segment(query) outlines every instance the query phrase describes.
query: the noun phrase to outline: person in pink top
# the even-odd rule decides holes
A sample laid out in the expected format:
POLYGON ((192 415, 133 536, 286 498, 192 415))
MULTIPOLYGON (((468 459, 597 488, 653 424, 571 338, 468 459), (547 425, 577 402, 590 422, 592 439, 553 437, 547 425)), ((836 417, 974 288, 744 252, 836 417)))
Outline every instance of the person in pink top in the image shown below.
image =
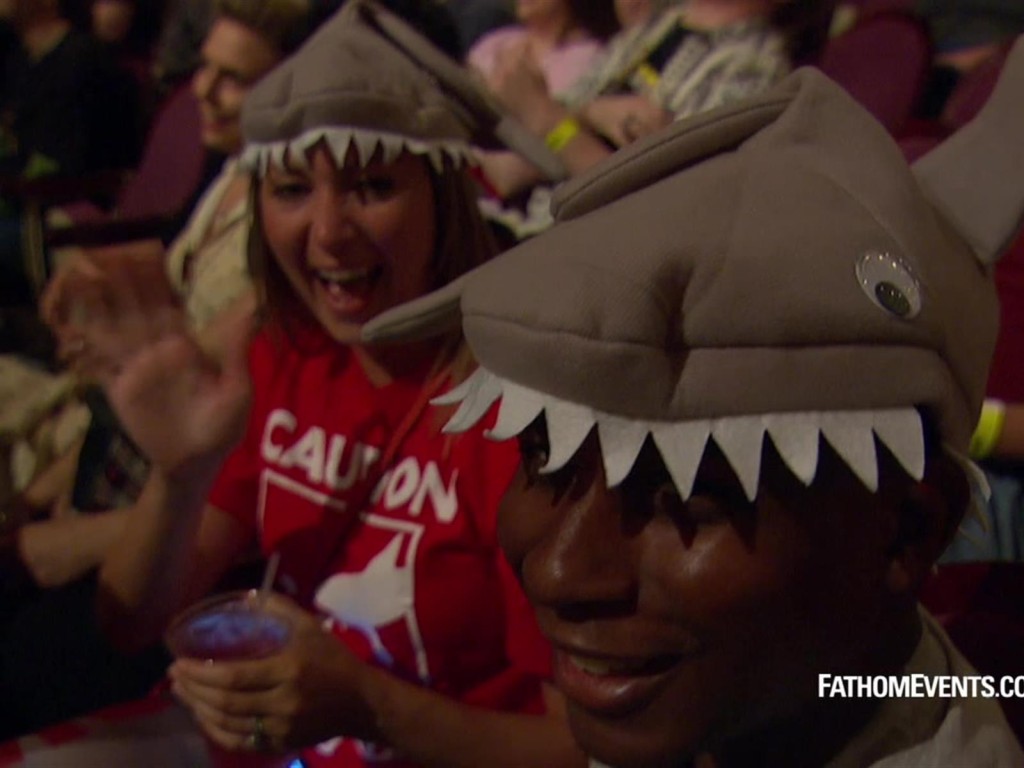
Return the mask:
POLYGON ((467 53, 467 63, 490 81, 502 57, 526 55, 541 69, 551 94, 559 94, 571 87, 589 68, 607 40, 618 28, 613 3, 607 0, 516 0, 516 13, 520 23, 495 30, 479 40, 467 53))

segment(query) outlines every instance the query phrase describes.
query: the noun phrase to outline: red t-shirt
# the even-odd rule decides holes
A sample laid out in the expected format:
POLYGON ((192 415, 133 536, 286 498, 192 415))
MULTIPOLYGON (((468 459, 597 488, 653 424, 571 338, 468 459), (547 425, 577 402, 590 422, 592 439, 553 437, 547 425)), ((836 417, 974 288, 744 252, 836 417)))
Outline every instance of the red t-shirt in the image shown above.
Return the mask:
MULTIPOLYGON (((548 651, 496 542, 496 508, 519 460, 514 442, 497 443, 484 438, 480 427, 457 437, 440 434, 441 414, 427 405, 399 446, 387 468, 380 466, 392 436, 421 395, 426 374, 376 388, 350 350, 331 343, 303 353, 292 344, 276 344, 264 333, 253 342, 249 361, 256 392, 246 437, 226 464, 210 495, 210 503, 258 531, 264 553, 281 553, 277 589, 331 618, 336 633, 359 657, 465 703, 514 712, 540 712, 543 708, 538 674, 548 670, 548 651)), ((324 743, 304 757, 311 766, 404 765, 374 748, 348 739, 324 743)))

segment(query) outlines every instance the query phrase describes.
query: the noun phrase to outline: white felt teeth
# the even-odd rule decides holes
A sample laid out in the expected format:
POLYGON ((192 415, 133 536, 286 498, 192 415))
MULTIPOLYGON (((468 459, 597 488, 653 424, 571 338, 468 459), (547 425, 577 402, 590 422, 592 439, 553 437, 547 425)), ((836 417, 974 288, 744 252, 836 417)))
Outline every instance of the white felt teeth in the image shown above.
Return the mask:
POLYGON ((670 423, 665 422, 652 425, 651 432, 655 443, 677 490, 684 499, 689 498, 710 433, 710 422, 702 420, 692 422, 670 423))
POLYGON ((648 425, 623 418, 607 417, 598 421, 598 434, 605 466, 607 484, 611 487, 617 486, 624 480, 635 463, 646 439, 650 432, 648 425))
POLYGON ((495 440, 506 440, 519 434, 537 418, 544 409, 546 398, 533 390, 502 380, 501 385, 503 395, 495 425, 487 434, 491 438, 495 440))
POLYGON ((543 473, 550 473, 558 471, 571 459, 596 424, 592 410, 564 401, 554 401, 548 400, 544 407, 545 420, 549 430, 560 437, 554 441, 549 440, 549 458, 545 465, 539 470, 543 473))
POLYGON ((764 419, 765 427, 771 436, 775 448, 791 472, 807 487, 811 484, 816 474, 820 434, 819 421, 816 413, 795 413, 780 415, 766 415, 764 419))
POLYGON ((908 475, 917 480, 923 479, 925 471, 925 450, 921 417, 916 409, 893 409, 874 412, 876 416, 872 426, 874 432, 901 465, 908 475))
POLYGON ((365 168, 380 147, 385 164, 392 162, 404 152, 427 157, 436 172, 442 173, 446 156, 456 168, 472 164, 475 158, 468 144, 456 141, 420 141, 396 134, 384 133, 356 128, 330 127, 313 129, 290 141, 249 144, 242 153, 240 164, 243 169, 256 172, 261 176, 265 175, 270 165, 283 166, 286 155, 293 166, 301 169, 308 168, 307 151, 321 141, 326 143, 336 163, 340 166, 344 164, 350 148, 355 147, 359 163, 365 168))
POLYGON ((482 368, 478 368, 456 387, 431 399, 430 403, 435 406, 453 405, 468 399, 475 399, 476 393, 486 380, 494 378, 482 368))
POLYGON ((762 418, 759 416, 717 419, 712 421, 711 436, 722 451, 740 482, 748 499, 755 499, 758 486, 765 426, 762 418))
MULTIPOLYGON (((947 449, 947 453, 953 457, 964 470, 966 474, 971 487, 971 502, 968 514, 976 518, 983 530, 987 532, 990 526, 987 511, 988 502, 991 496, 991 487, 983 470, 966 456, 958 452, 947 449)), ((961 527, 960 533, 971 538, 961 527)))
POLYGON ((874 493, 878 487, 877 457, 872 427, 871 412, 839 412, 822 414, 821 430, 824 437, 865 486, 874 493))
POLYGON ((466 431, 478 422, 502 393, 500 381, 491 376, 481 375, 479 370, 459 387, 459 398, 454 398, 455 391, 433 400, 435 404, 452 404, 459 402, 459 407, 442 431, 449 433, 466 431))
POLYGON ((856 411, 786 413, 671 422, 633 420, 574 404, 510 382, 480 368, 463 385, 433 402, 461 405, 444 431, 466 431, 500 398, 499 417, 487 436, 501 441, 517 435, 542 413, 546 417, 550 454, 542 473, 556 471, 565 465, 596 426, 598 432, 607 481, 611 488, 622 482, 631 470, 647 436, 651 436, 681 496, 688 499, 709 437, 715 441, 737 476, 748 499, 755 498, 760 476, 764 438, 769 436, 787 467, 807 486, 813 481, 818 465, 820 442, 822 436, 869 490, 878 490, 877 440, 885 445, 912 478, 921 479, 924 473, 924 439, 922 422, 915 408, 904 408, 856 411))

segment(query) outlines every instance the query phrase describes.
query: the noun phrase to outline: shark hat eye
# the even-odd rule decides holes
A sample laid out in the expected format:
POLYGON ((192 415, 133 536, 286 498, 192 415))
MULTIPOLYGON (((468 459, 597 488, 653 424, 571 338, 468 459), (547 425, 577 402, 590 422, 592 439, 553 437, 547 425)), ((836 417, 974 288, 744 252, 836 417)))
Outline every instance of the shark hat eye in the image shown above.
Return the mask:
POLYGON ((901 319, 913 319, 921 310, 921 293, 919 284, 907 265, 899 258, 884 252, 869 251, 862 256, 856 267, 856 274, 858 281, 866 295, 881 309, 901 319))

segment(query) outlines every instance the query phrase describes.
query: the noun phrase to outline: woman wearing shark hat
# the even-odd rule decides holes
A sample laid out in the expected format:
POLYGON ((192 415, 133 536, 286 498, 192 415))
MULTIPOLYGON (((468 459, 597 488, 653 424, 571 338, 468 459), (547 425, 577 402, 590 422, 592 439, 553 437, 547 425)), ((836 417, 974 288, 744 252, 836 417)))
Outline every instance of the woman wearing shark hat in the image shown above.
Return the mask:
POLYGON ((503 501, 498 535, 555 651, 555 680, 564 695, 576 741, 596 760, 616 768, 778 766, 905 768, 1022 766, 1024 757, 993 696, 1016 695, 996 678, 978 679, 935 621, 917 605, 916 592, 971 502, 972 467, 964 457, 982 398, 998 313, 988 267, 1019 224, 1024 204, 1024 44, 1018 44, 998 90, 979 120, 910 169, 883 130, 841 90, 814 71, 799 71, 766 96, 685 121, 638 144, 562 189, 555 202, 556 227, 435 294, 385 314, 363 329, 367 340, 411 339, 459 320, 481 368, 443 402, 461 404, 447 428, 464 430, 499 402, 493 439, 519 438, 522 465, 503 501), (897 688, 926 680, 949 684, 938 692, 897 688))
POLYGON ((427 405, 432 394, 464 378, 473 365, 458 335, 387 351, 359 346, 359 327, 379 312, 445 284, 494 253, 464 164, 480 126, 462 102, 443 92, 406 47, 423 45, 398 20, 370 2, 354 1, 250 92, 243 109, 243 160, 255 175, 256 217, 250 250, 267 319, 247 351, 245 322, 221 330, 229 351, 222 366, 213 365, 184 330, 180 309, 162 300, 150 277, 114 263, 68 278, 54 301, 88 346, 81 359, 99 375, 122 422, 154 466, 152 473, 101 573, 100 613, 115 636, 137 644, 157 637, 173 615, 206 591, 251 543, 281 556, 276 587, 293 600, 271 595, 270 606, 289 615, 295 628, 284 652, 256 661, 206 663, 179 659, 170 670, 174 690, 213 740, 227 749, 278 752, 302 748, 307 766, 581 766, 586 760, 572 741, 555 693, 543 680, 550 653, 496 544, 496 506, 516 466, 515 448, 484 441, 480 432, 451 440, 427 405))

